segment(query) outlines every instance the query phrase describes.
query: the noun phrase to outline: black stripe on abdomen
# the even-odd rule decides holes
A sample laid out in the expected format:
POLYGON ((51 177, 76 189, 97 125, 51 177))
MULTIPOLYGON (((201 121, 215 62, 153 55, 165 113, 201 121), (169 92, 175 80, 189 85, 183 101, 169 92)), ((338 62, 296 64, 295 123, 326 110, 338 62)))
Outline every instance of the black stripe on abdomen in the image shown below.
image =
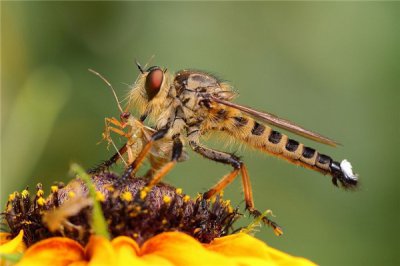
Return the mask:
POLYGON ((299 145, 299 142, 291 139, 288 139, 288 141, 285 147, 287 151, 291 152, 295 152, 297 149, 299 145))
POLYGON ((302 156, 307 159, 309 159, 313 157, 316 151, 316 150, 309 147, 304 147, 303 149, 302 156))
POLYGON ((256 121, 254 121, 254 123, 251 133, 254 135, 259 136, 263 134, 265 130, 265 126, 261 124, 260 124, 256 121))
POLYGON ((248 119, 244 117, 233 117, 235 121, 235 126, 239 127, 243 127, 243 126, 247 125, 248 121, 248 119))
POLYGON ((317 162, 321 164, 326 165, 326 164, 330 165, 332 161, 332 158, 329 156, 322 154, 318 154, 317 158, 317 162))
POLYGON ((282 138, 282 134, 280 132, 272 130, 268 138, 268 141, 274 144, 278 144, 281 140, 282 138))

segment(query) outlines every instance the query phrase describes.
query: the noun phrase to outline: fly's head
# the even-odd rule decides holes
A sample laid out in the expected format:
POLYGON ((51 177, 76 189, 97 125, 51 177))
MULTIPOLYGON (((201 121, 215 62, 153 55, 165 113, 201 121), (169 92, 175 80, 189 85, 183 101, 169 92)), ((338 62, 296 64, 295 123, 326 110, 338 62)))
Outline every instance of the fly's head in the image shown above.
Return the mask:
POLYGON ((152 116, 158 116, 165 107, 168 101, 169 96, 171 75, 167 71, 167 69, 163 69, 157 66, 152 66, 145 70, 138 64, 137 64, 140 71, 139 78, 138 76, 137 80, 129 94, 129 104, 128 108, 132 106, 139 110, 142 114, 146 113, 152 116))

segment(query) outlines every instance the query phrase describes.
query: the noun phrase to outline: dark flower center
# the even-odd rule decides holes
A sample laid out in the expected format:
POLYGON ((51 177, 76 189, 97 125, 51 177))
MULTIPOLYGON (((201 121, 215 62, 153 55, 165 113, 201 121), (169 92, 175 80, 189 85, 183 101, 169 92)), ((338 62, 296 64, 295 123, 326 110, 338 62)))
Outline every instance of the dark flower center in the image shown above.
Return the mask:
MULTIPOLYGON (((92 181, 95 185, 109 231, 112 238, 123 235, 131 237, 141 244, 153 236, 163 232, 178 231, 186 233, 204 243, 208 243, 215 238, 226 235, 232 231, 232 226, 239 216, 238 212, 232 209, 228 201, 224 201, 221 197, 217 196, 215 201, 206 200, 199 196, 195 199, 191 199, 180 190, 164 183, 159 183, 148 190, 145 178, 132 178, 124 181, 113 173, 103 173, 92 177, 92 181)), ((44 199, 42 185, 38 183, 36 196, 32 199, 26 189, 21 193, 15 192, 10 196, 5 212, 2 213, 11 231, 13 237, 17 235, 21 229, 24 230, 24 242, 29 246, 43 239, 55 236, 63 236, 71 238, 85 245, 93 231, 91 227, 92 211, 91 204, 88 204, 88 189, 80 179, 74 179, 67 186, 59 185, 53 186, 50 196, 44 199)))

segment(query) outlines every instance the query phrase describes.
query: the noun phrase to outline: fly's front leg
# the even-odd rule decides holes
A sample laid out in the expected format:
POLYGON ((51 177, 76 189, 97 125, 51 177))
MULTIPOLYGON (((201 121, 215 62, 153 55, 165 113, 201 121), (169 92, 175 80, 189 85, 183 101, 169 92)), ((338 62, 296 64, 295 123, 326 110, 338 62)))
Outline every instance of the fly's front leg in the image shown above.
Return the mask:
MULTIPOLYGON (((188 142, 194 151, 211 160, 225 164, 229 164, 233 167, 233 171, 222 177, 220 181, 209 190, 203 194, 204 199, 208 199, 220 192, 235 179, 237 175, 241 172, 246 205, 246 209, 250 212, 249 213, 255 217, 259 217, 263 214, 254 208, 254 204, 251 187, 250 180, 245 166, 238 157, 232 154, 227 153, 214 150, 201 145, 199 142, 193 140, 188 142)), ((261 220, 266 224, 270 226, 274 229, 275 234, 280 235, 282 234, 282 229, 274 222, 264 216, 261 220)))
MULTIPOLYGON (((152 163, 159 168, 153 171, 149 170, 148 174, 152 173, 154 174, 150 176, 151 178, 147 185, 149 187, 151 187, 158 183, 175 165, 177 163, 183 152, 183 144, 180 138, 180 134, 186 126, 184 115, 182 108, 176 105, 173 113, 172 111, 172 115, 165 120, 165 127, 170 128, 171 132, 176 132, 172 137, 172 155, 170 160, 164 159, 158 160, 157 158, 153 157, 152 163)), ((173 102, 170 103, 173 105, 173 102)))
POLYGON ((148 143, 144 146, 142 150, 134 161, 131 164, 130 163, 122 176, 122 179, 127 179, 138 170, 139 167, 143 162, 150 150, 154 142, 155 141, 164 137, 167 133, 169 129, 168 128, 164 128, 154 133, 151 137, 148 143))

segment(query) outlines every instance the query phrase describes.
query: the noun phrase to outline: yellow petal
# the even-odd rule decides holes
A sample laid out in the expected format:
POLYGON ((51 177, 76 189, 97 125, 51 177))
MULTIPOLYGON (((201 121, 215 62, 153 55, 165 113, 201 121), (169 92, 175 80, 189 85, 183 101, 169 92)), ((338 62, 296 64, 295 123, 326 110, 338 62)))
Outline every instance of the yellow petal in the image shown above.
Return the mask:
POLYGON ((121 236, 114 238, 111 242, 111 243, 115 250, 119 250, 120 249, 125 248, 129 249, 133 256, 134 254, 135 258, 139 252, 140 249, 138 245, 132 238, 125 236, 121 236))
POLYGON ((140 251, 138 244, 132 239, 123 235, 112 240, 111 244, 113 246, 117 256, 116 261, 113 265, 127 265, 144 266, 148 266, 152 265, 157 266, 174 266, 169 261, 163 258, 156 255, 146 255, 138 258, 139 249, 140 251))
POLYGON ((137 265, 154 266, 172 266, 176 265, 174 264, 166 258, 161 257, 157 255, 153 255, 149 254, 151 255, 145 255, 139 258, 139 259, 140 264, 137 265), (142 263, 144 264, 141 264, 142 263))
POLYGON ((88 262, 86 261, 79 261, 75 262, 68 264, 68 266, 87 266, 88 264, 88 262))
POLYGON ((263 242, 259 240, 244 233, 235 234, 214 239, 211 243, 205 246, 208 250, 212 250, 229 256, 244 256, 255 257, 269 260, 271 258, 269 254, 269 247, 263 242))
POLYGON ((215 239, 211 243, 204 246, 209 250, 211 250, 225 255, 232 258, 236 257, 241 260, 245 257, 253 259, 260 259, 273 264, 270 265, 299 265, 310 266, 315 264, 308 260, 300 257, 295 257, 267 246, 265 243, 251 236, 244 233, 235 234, 215 239))
POLYGON ((137 261, 137 254, 139 250, 137 243, 130 238, 128 237, 121 236, 114 239, 113 239, 111 243, 114 250, 116 254, 114 265, 127 265, 143 265, 139 263, 137 261))
POLYGON ((115 262, 116 258, 116 254, 110 242, 110 241, 103 237, 95 235, 91 236, 88 244, 87 245, 85 250, 86 256, 89 260, 88 266, 89 265, 97 266, 102 265, 116 265, 115 262))
POLYGON ((204 247, 195 239, 183 233, 175 232, 166 232, 158 235, 146 241, 142 247, 140 254, 144 257, 149 254, 158 256, 167 259, 174 265, 228 265, 227 262, 229 259, 217 253, 209 251, 204 247))
POLYGON ((315 266, 316 264, 305 258, 292 256, 281 251, 273 248, 269 247, 269 253, 272 259, 273 260, 279 263, 278 265, 282 265, 282 266, 286 265, 289 266, 293 265, 306 266, 315 266))
POLYGON ((231 257, 230 259, 231 263, 229 264, 224 264, 227 265, 254 266, 279 266, 281 265, 276 262, 271 260, 267 260, 253 257, 231 257))
POLYGON ((18 266, 25 265, 29 266, 44 265, 59 266, 68 265, 74 262, 78 262, 84 260, 84 251, 81 245, 75 241, 68 238, 57 237, 53 237, 41 241, 33 245, 27 249, 22 259, 18 264, 18 266))
MULTIPOLYGON (((316 265, 306 259, 292 256, 278 250, 269 247, 261 241, 244 233, 237 234, 215 239, 212 243, 202 245, 195 239, 183 233, 177 232, 169 232, 160 234, 150 239, 140 248, 134 240, 124 236, 118 237, 111 241, 99 236, 92 236, 84 251, 79 243, 67 238, 56 237, 41 241, 30 247, 25 253, 18 265, 52 265, 59 266, 64 265, 75 266, 124 265, 147 266, 151 265, 158 266, 189 265, 208 265, 273 266, 297 265, 306 266, 316 265)), ((7 242, 0 246, 0 252, 5 253, 13 253, 23 242, 23 232, 21 231, 13 240, 6 242, 8 234, 0 234, 1 243, 7 242)))
POLYGON ((14 239, 10 240, 8 239, 9 235, 10 234, 4 233, 2 233, 1 236, 1 240, 0 253, 5 254, 9 254, 17 252, 21 252, 24 250, 23 235, 23 230, 21 230, 17 236, 14 239))

